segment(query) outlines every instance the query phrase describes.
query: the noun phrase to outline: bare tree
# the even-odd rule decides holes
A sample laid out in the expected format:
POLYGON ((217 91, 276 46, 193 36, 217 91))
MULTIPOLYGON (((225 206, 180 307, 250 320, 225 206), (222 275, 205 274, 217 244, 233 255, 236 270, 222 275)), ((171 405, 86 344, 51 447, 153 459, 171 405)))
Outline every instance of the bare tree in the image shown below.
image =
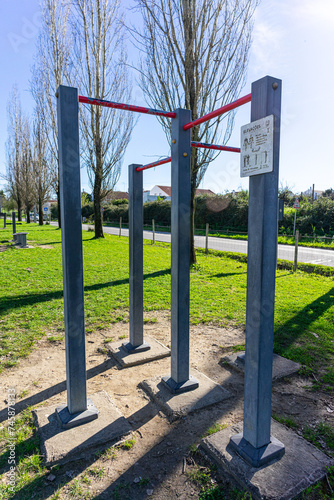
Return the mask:
POLYGON ((40 106, 39 119, 47 133, 48 147, 49 151, 48 160, 51 176, 52 186, 57 196, 58 206, 58 219, 59 227, 61 227, 60 214, 59 182, 58 167, 58 141, 56 101, 55 92, 59 85, 67 83, 71 67, 70 57, 72 44, 71 39, 71 33, 69 27, 69 18, 71 10, 71 3, 66 0, 42 0, 42 25, 37 43, 36 56, 36 63, 32 69, 31 91, 37 104, 41 98, 41 89, 43 96, 43 106, 40 106))
MULTIPOLYGON (((116 101, 127 102, 130 98, 129 84, 126 65, 126 56, 123 26, 119 21, 120 11, 120 0, 74 0, 73 35, 75 42, 72 79, 86 95, 95 98, 116 101)), ((134 122, 132 114, 116 110, 94 106, 85 107, 81 104, 81 127, 83 139, 83 157, 93 191, 94 203, 95 237, 103 237, 103 232, 101 208, 101 201, 114 187, 120 175, 121 165, 125 151, 130 139, 134 122)))
POLYGON ((6 174, 5 179, 7 182, 7 189, 9 194, 17 204, 18 212, 18 220, 22 221, 23 195, 22 159, 23 125, 23 119, 21 105, 17 88, 15 85, 10 94, 7 105, 7 114, 8 118, 7 122, 8 132, 8 136, 6 144, 6 174))
POLYGON ((52 179, 52 173, 48 164, 47 149, 47 136, 38 108, 35 112, 35 119, 33 125, 33 175, 34 185, 38 207, 39 219, 39 225, 43 225, 43 205, 47 199, 50 191, 52 179))
MULTIPOLYGON (((137 7, 142 15, 143 25, 141 29, 131 28, 136 44, 143 53, 139 67, 140 75, 139 83, 150 106, 167 110, 173 110, 180 107, 191 110, 192 121, 215 109, 236 99, 245 81, 252 30, 252 16, 259 0, 136 0, 137 7)), ((231 135, 234 123, 234 111, 193 128, 191 137, 192 141, 211 143, 227 143, 231 135)), ((201 150, 192 147, 191 164, 191 215, 192 219, 191 256, 192 264, 196 261, 194 246, 194 228, 195 196, 196 190, 204 176, 209 164, 219 153, 207 149, 201 150)), ((170 141, 170 122, 163 118, 158 118, 162 125, 170 141)))
POLYGON ((22 122, 22 150, 21 163, 20 167, 21 169, 21 174, 22 198, 26 215, 26 222, 30 224, 30 212, 36 203, 36 197, 34 177, 32 152, 31 137, 30 124, 28 118, 24 116, 22 122))

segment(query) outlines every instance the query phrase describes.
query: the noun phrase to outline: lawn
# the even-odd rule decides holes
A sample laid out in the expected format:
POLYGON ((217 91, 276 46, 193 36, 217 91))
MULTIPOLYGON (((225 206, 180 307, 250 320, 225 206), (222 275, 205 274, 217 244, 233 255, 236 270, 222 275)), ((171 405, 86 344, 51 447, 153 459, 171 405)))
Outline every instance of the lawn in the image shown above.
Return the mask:
MULTIPOLYGON (((20 229, 28 232, 28 242, 33 248, 22 250, 11 247, 1 253, 0 280, 0 364, 1 368, 12 366, 20 357, 28 355, 37 339, 46 334, 56 337, 63 334, 62 268, 61 261, 61 231, 53 226, 42 226, 22 224, 20 229)), ((278 270, 276 285, 275 340, 274 346, 275 352, 306 365, 306 370, 312 371, 325 389, 331 390, 334 386, 334 289, 333 278, 298 271, 278 270)), ((129 300, 128 285, 128 238, 108 235, 103 239, 95 240, 93 232, 83 231, 85 307, 86 332, 107 327, 114 322, 127 320, 129 300)), ((222 326, 245 325, 246 283, 247 264, 223 254, 208 254, 198 251, 197 264, 191 271, 191 289, 190 320, 192 324, 208 322, 222 326)), ((153 245, 148 241, 144 241, 144 311, 168 310, 170 306, 170 245, 161 243, 153 245)), ((1 229, 1 245, 6 245, 11 236, 11 225, 6 229, 1 229)))

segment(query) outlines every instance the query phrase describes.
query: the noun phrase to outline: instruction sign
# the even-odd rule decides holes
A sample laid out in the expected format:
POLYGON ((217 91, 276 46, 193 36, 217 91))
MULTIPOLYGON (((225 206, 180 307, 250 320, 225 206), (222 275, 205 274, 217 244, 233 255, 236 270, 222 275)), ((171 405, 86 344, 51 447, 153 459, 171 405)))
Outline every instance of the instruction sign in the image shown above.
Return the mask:
POLYGON ((270 115, 250 123, 241 127, 241 164, 240 173, 241 177, 246 177, 271 172, 273 171, 273 155, 274 121, 274 115, 270 115))

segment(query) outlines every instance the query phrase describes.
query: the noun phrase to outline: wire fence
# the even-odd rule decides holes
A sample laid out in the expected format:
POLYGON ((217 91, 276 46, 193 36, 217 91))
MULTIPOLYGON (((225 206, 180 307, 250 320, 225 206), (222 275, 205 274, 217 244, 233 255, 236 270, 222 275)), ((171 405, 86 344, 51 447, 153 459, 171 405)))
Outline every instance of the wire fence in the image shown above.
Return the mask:
MULTIPOLYGON (((292 262, 295 269, 298 269, 298 264, 303 263, 334 267, 334 237, 314 235, 300 235, 297 230, 295 235, 279 235, 278 240, 278 259, 280 259, 292 262)), ((201 227, 195 229, 195 247, 205 249, 206 252, 213 251, 218 251, 247 254, 248 236, 246 232, 234 231, 228 228, 224 229, 211 229, 207 223, 205 228, 201 227)), ((157 225, 153 219, 152 221, 145 221, 144 228, 144 239, 149 240, 153 243, 158 242, 170 242, 171 225, 157 225)), ((104 223, 105 231, 122 236, 128 236, 128 224, 121 220, 104 223), (110 227, 110 231, 105 229, 110 227)))

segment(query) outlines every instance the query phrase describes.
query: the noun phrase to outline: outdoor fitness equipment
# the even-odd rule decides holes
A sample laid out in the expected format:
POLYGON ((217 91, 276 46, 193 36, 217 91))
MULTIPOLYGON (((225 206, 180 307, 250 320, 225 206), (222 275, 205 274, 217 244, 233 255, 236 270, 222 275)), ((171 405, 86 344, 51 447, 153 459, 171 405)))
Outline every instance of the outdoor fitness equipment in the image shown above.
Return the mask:
MULTIPOLYGON (((130 165, 130 201, 133 207, 140 203, 139 186, 142 192, 142 179, 138 176, 146 169, 172 161, 172 227, 171 374, 162 380, 173 393, 188 391, 196 388, 199 383, 189 375, 189 275, 190 253, 190 147, 227 148, 220 146, 191 143, 190 136, 191 128, 248 102, 252 101, 251 121, 274 114, 274 172, 250 176, 246 333, 244 424, 242 434, 231 437, 231 444, 246 461, 257 467, 283 455, 285 446, 270 435, 274 310, 275 276, 277 245, 277 211, 281 94, 281 81, 268 76, 252 84, 252 93, 236 101, 191 122, 190 111, 181 109, 169 112, 78 96, 77 89, 61 86, 58 90, 58 115, 63 258, 66 356, 68 405, 57 412, 63 423, 74 420, 76 425, 97 417, 97 410, 87 402, 84 333, 82 246, 80 202, 80 181, 78 102, 172 118, 172 138, 171 157, 145 166, 130 165)), ((133 274, 130 278, 130 320, 142 322, 142 297, 136 302, 134 288, 138 283, 134 277, 142 276, 142 256, 137 259, 131 246, 130 251, 130 266, 133 274)), ((140 347, 147 348, 140 333, 130 327, 130 341, 129 350, 140 347)), ((135 231, 135 211, 130 216, 131 231, 135 231)), ((140 238, 137 232, 131 238, 140 238)))

